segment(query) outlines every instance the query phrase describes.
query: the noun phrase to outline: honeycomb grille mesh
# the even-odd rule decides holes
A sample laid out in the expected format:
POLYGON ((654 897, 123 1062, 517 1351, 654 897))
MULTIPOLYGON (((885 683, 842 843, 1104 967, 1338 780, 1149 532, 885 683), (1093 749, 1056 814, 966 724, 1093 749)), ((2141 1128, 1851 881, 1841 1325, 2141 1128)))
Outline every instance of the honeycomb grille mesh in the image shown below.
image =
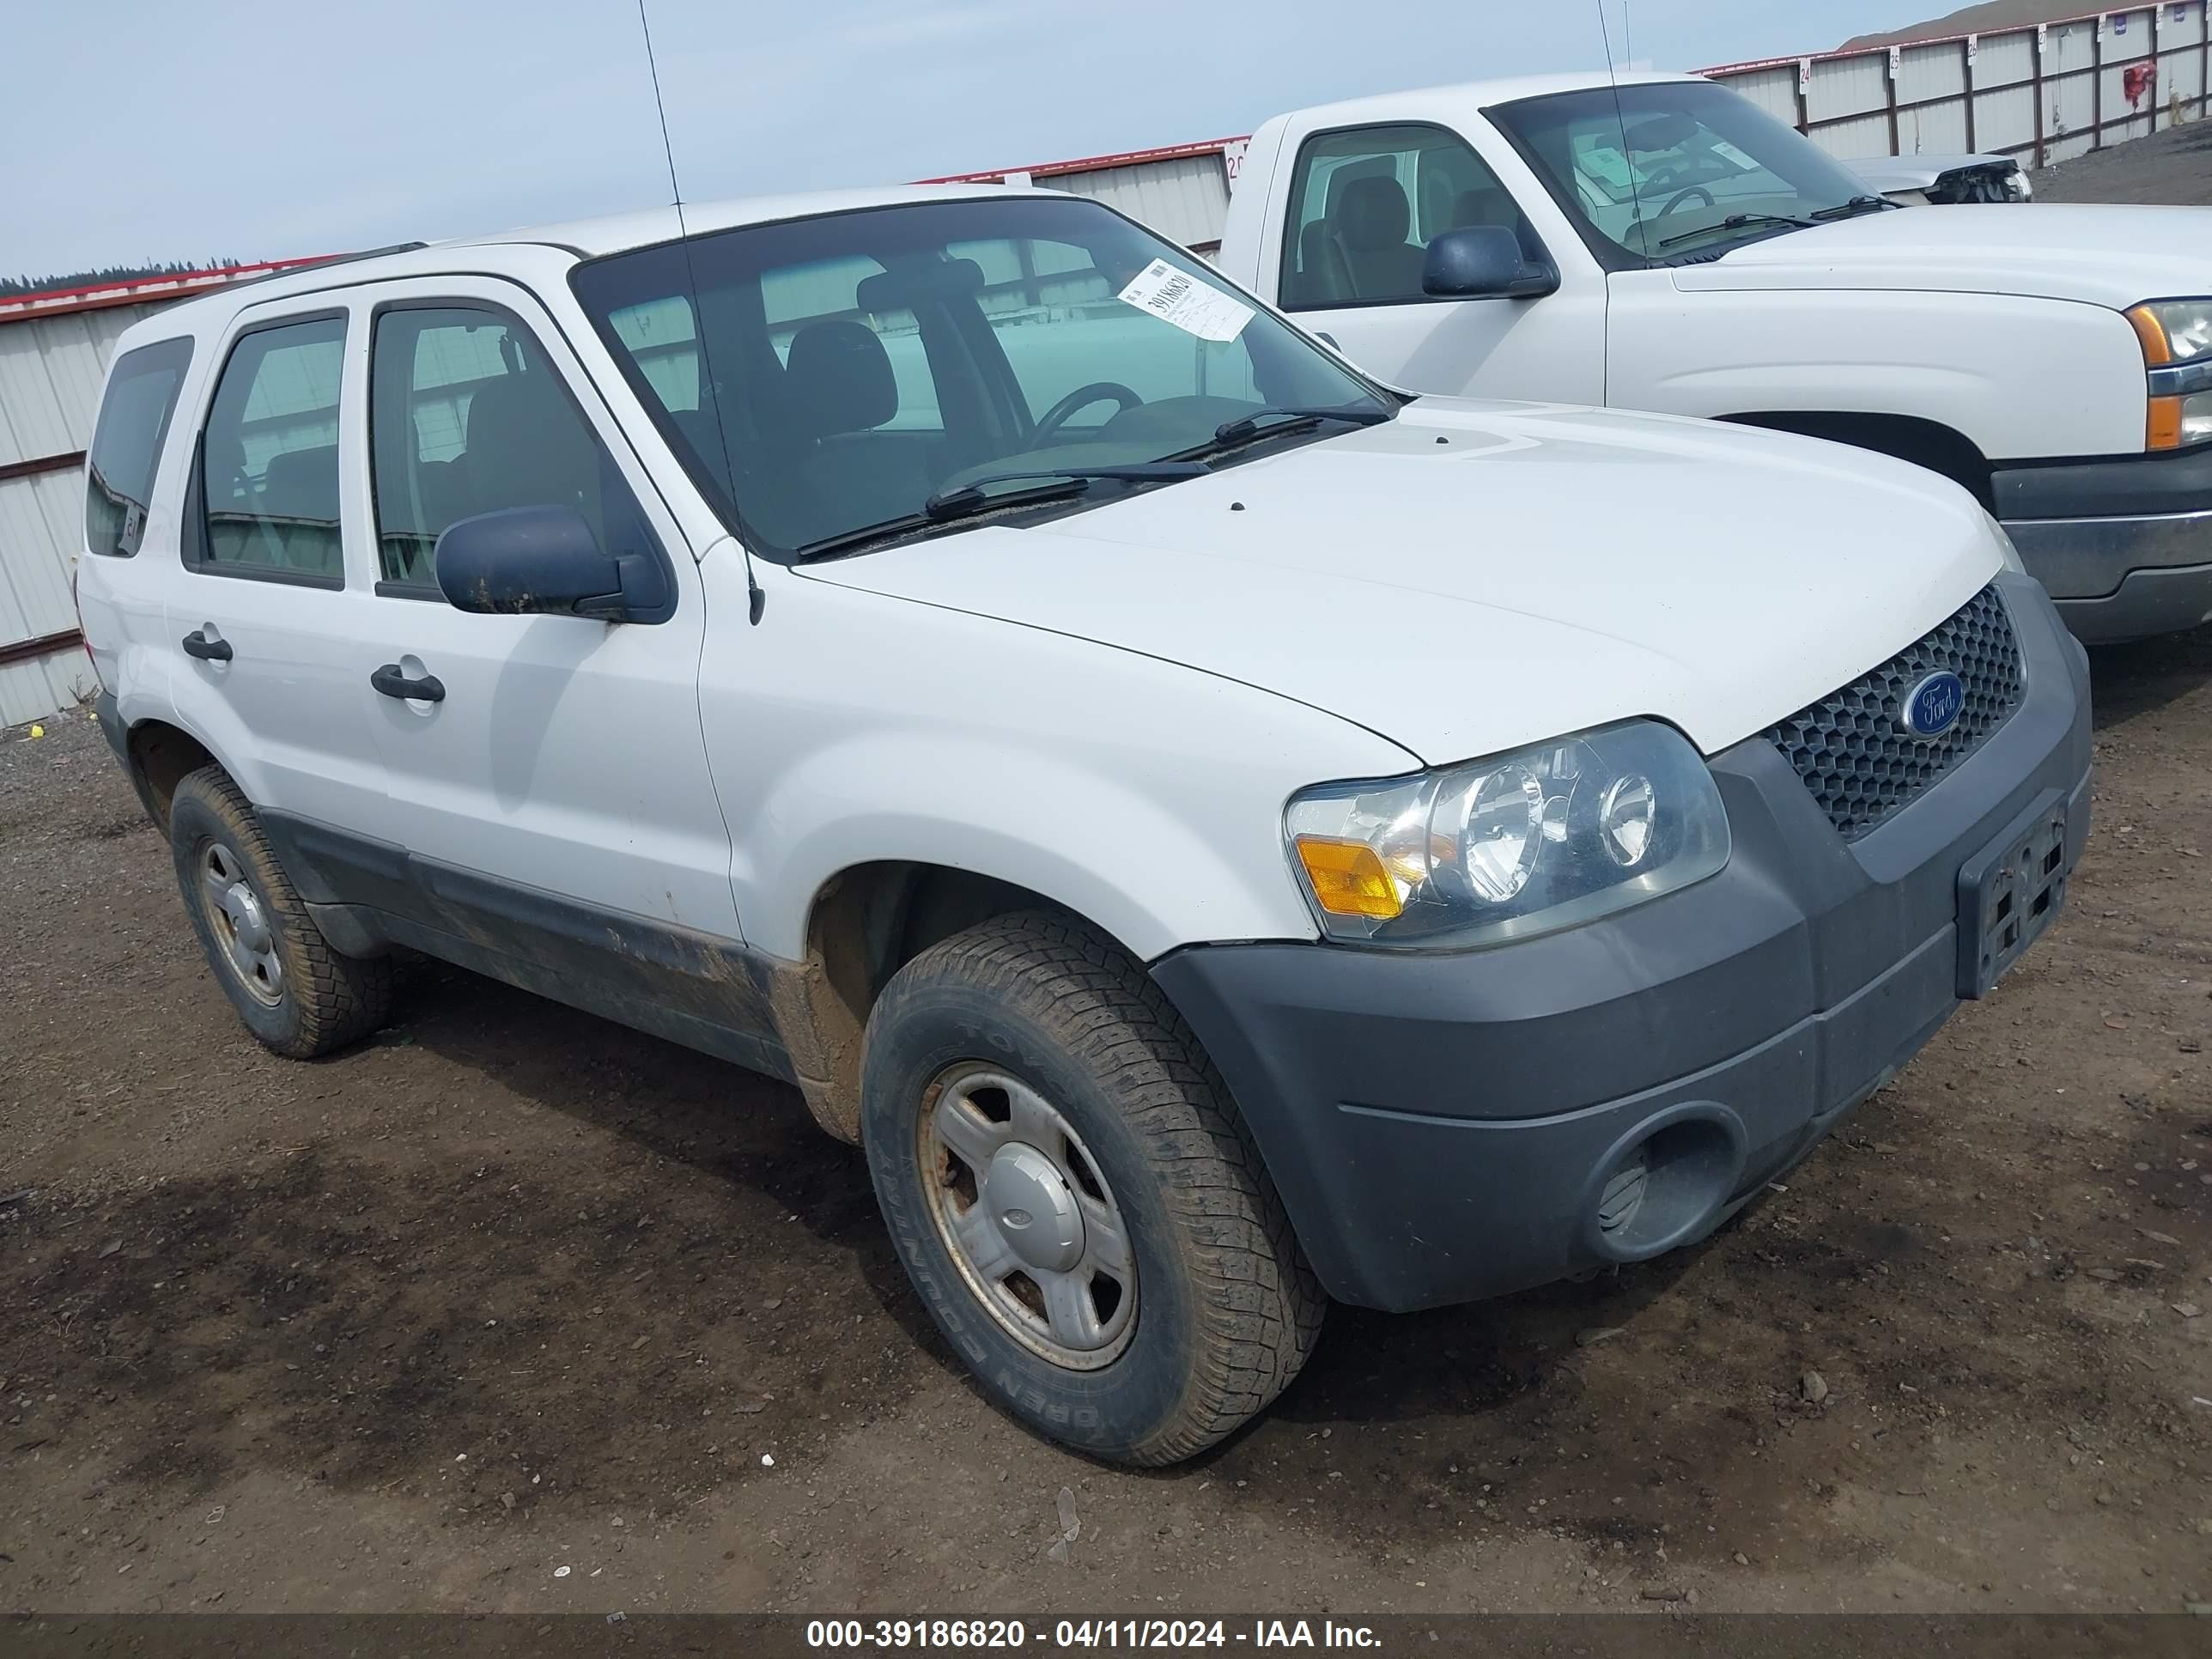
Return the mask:
POLYGON ((1855 682, 1768 730, 1765 735, 1784 756, 1845 841, 1856 841, 1874 830, 1979 746, 2012 714, 2021 698, 2022 679, 2019 643, 2001 597, 1992 585, 1923 639, 1855 682), (1933 740, 1913 737, 1899 723, 1904 699, 1924 676, 1947 668, 1959 675, 1966 686, 1963 710, 1953 727, 1933 740))

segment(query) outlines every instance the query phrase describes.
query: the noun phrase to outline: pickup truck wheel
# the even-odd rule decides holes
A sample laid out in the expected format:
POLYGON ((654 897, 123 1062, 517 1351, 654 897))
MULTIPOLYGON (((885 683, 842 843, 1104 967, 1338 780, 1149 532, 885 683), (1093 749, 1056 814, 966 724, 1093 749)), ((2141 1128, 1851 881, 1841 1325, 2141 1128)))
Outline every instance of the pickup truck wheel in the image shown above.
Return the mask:
POLYGON ((1273 1401, 1311 1352, 1326 1304, 1218 1075, 1158 987, 1111 940, 1080 922, 1042 912, 997 918, 939 943, 906 964, 888 985, 867 1023, 862 1083, 862 1136, 875 1188, 902 1261, 939 1327, 996 1402, 1030 1426, 1094 1456, 1138 1465, 1174 1463, 1217 1442, 1273 1401))
POLYGON ((389 963, 342 956, 324 938, 274 855, 249 803, 222 769, 210 767, 191 774, 178 784, 171 804, 170 825, 173 856, 184 905, 216 980, 252 1033, 271 1050, 291 1058, 311 1059, 357 1041, 384 1023, 392 989, 389 963))

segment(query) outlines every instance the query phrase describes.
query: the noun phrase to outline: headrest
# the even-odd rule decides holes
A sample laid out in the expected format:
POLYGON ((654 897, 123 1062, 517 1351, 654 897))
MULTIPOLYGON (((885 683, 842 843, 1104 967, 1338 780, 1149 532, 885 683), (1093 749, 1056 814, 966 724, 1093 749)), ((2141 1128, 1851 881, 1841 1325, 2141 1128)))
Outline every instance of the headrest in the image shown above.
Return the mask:
POLYGON ((813 437, 873 429, 892 418, 897 410, 897 392, 891 363, 881 339, 866 325, 850 319, 814 322, 799 330, 792 339, 783 386, 792 416, 805 436, 813 437))
POLYGON ((282 453, 271 457, 266 465, 258 507, 260 515, 325 520, 336 519, 339 492, 338 451, 335 444, 282 453))
POLYGON ((547 371, 533 374, 507 373, 483 382, 471 396, 465 417, 465 453, 474 512, 480 513, 516 507, 575 502, 580 493, 596 492, 598 462, 580 418, 547 371))
POLYGON ((1370 251, 1406 243, 1411 217, 1407 197, 1395 179, 1372 176, 1350 181, 1346 187, 1341 204, 1340 233, 1346 245, 1356 251, 1370 251))

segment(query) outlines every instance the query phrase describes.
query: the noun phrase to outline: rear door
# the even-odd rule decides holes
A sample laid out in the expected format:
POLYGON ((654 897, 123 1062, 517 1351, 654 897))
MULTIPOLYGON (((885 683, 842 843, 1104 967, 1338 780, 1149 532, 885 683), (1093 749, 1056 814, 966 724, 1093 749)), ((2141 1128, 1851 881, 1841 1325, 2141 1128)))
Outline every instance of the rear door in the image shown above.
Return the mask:
POLYGON ((733 942, 739 935, 729 880, 730 846, 707 763, 696 693, 706 611, 694 555, 635 453, 544 307, 520 286, 491 278, 446 277, 378 284, 362 305, 365 445, 350 451, 375 562, 374 581, 356 617, 363 648, 349 659, 347 695, 381 758, 410 873, 436 924, 512 957, 576 951, 580 973, 595 975, 623 953, 684 954, 694 937, 733 942), (679 594, 673 616, 662 623, 611 623, 568 616, 470 615, 447 605, 435 583, 434 544, 447 525, 483 512, 550 503, 576 507, 608 548, 658 553, 679 594), (413 685, 435 681, 436 699, 376 690, 370 676, 389 666, 413 685))
POLYGON ((1387 382, 1424 392, 1597 404, 1604 401, 1604 275, 1581 258, 1582 247, 1549 247, 1494 167, 1461 134, 1431 123, 1396 123, 1291 134, 1294 153, 1281 202, 1277 250, 1279 307, 1310 331, 1328 336, 1352 361, 1387 382), (1528 257, 1550 258, 1561 268, 1560 290, 1536 300, 1437 298, 1422 290, 1426 244, 1445 230, 1486 225, 1513 230, 1528 257))
POLYGON ((376 830, 390 823, 376 738, 357 693, 351 665, 374 599, 359 553, 349 562, 348 527, 362 522, 366 502, 346 483, 338 457, 351 428, 345 393, 356 366, 353 328, 346 306, 321 295, 245 311, 222 340, 212 374, 198 384, 176 562, 164 581, 171 696, 181 720, 222 759, 257 806, 298 817, 376 830))

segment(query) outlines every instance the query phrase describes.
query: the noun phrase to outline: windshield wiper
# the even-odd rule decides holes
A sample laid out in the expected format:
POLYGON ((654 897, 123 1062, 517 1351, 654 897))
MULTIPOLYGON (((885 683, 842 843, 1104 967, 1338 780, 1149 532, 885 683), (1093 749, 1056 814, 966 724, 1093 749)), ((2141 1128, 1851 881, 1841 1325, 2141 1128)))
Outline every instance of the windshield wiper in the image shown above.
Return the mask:
POLYGON ((1881 197, 1869 194, 1857 196, 1843 204, 1830 208, 1815 210, 1809 216, 1812 220, 1823 222, 1857 216, 1869 212, 1892 210, 1900 205, 1881 197))
POLYGON ((1206 469, 1194 463, 1166 461, 1148 463, 1015 471, 987 474, 963 483, 957 489, 934 493, 925 501, 921 514, 927 521, 944 522, 994 507, 1011 499, 1080 492, 1092 482, 1103 479, 1142 483, 1175 482, 1206 475, 1206 469), (995 483, 1054 479, 1065 481, 1059 489, 1047 492, 1023 491, 1011 498, 987 496, 983 487, 995 483))
POLYGON ((1759 224, 1775 224, 1794 228, 1811 228, 1814 223, 1813 220, 1772 214, 1753 212, 1730 215, 1721 222, 1662 239, 1657 245, 1662 250, 1702 236, 1759 224))
POLYGON ((1387 410, 1340 407, 1266 407, 1216 427, 1212 445, 1226 447, 1249 441, 1264 431, 1271 434, 1310 428, 1324 422, 1336 422, 1364 428, 1389 422, 1395 416, 1387 410))
POLYGON ((1207 469, 1191 463, 1168 462, 1016 471, 987 475, 953 489, 931 495, 921 509, 802 544, 794 550, 801 559, 812 559, 913 533, 928 532, 968 519, 1034 506, 1083 494, 1096 479, 1109 478, 1140 482, 1176 482, 1206 475, 1207 469), (1050 480, 1029 489, 994 495, 986 493, 983 485, 1024 480, 1050 480))

